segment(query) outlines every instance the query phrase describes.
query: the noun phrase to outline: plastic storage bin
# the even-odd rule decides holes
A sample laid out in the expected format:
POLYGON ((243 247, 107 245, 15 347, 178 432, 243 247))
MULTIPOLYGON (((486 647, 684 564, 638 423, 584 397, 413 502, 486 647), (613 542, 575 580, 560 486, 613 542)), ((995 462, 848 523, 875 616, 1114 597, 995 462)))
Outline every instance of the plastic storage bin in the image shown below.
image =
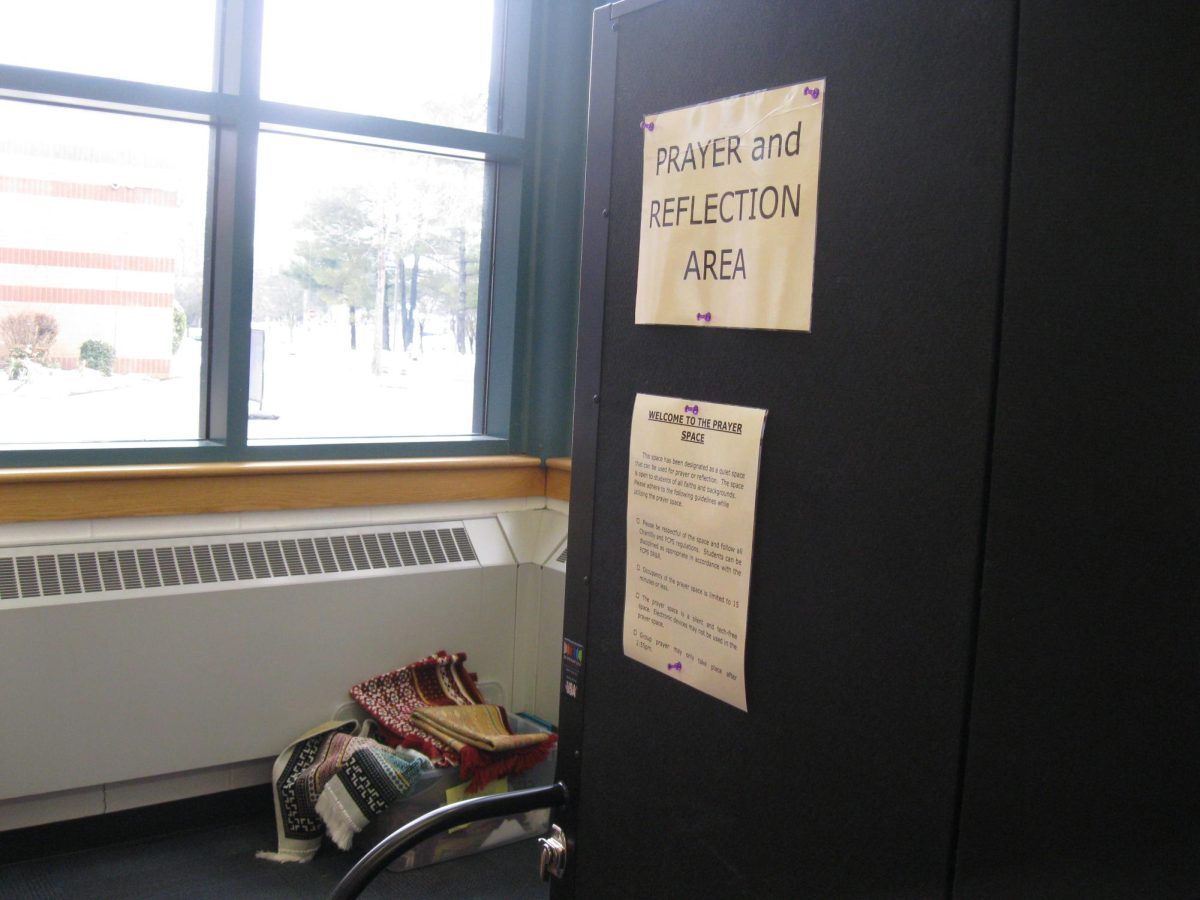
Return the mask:
MULTIPOLYGON (((431 838, 394 860, 388 867, 394 871, 406 870, 448 860, 545 834, 550 829, 550 813, 549 809, 479 821, 431 838)), ((456 768, 427 771, 408 796, 371 822, 355 840, 360 847, 369 848, 414 819, 445 804, 446 792, 462 784, 456 768)), ((515 790, 552 784, 555 772, 557 752, 556 746, 551 748, 546 760, 520 775, 508 776, 508 790, 515 790)), ((537 724, 510 713, 509 720, 514 731, 524 733, 543 731, 537 724)))

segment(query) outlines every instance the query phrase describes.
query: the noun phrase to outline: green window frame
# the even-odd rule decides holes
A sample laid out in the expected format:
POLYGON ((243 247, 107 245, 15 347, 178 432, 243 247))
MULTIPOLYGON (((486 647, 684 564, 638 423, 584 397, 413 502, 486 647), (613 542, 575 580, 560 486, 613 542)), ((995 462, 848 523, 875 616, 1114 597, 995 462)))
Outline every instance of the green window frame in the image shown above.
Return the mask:
POLYGON ((222 0, 218 4, 216 89, 204 91, 0 64, 0 97, 209 123, 213 131, 209 178, 209 200, 200 440, 72 445, 0 445, 0 467, 111 465, 465 456, 526 453, 544 457, 565 455, 569 442, 579 230, 562 224, 580 205, 586 106, 587 26, 592 3, 547 4, 546 0, 496 0, 492 95, 487 132, 297 106, 260 99, 258 87, 263 0, 222 0), (492 238, 484 241, 479 312, 480 354, 476 364, 474 434, 427 438, 255 441, 248 438, 255 187, 258 137, 262 129, 352 138, 366 143, 472 154, 487 161, 491 203, 484 216, 492 238), (559 205, 549 224, 537 224, 543 196, 559 205), (552 172, 543 165, 547 152, 556 154, 552 172), (539 112, 536 122, 527 116, 527 108, 539 112))

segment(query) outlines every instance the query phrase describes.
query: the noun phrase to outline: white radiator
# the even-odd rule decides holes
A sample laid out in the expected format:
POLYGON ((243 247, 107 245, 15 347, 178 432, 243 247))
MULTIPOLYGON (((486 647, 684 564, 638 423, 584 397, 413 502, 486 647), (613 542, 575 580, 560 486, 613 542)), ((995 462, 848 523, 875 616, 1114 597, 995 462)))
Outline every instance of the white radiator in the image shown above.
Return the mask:
POLYGON ((0 799, 38 795, 272 757, 300 733, 329 717, 356 682, 442 649, 469 651, 468 667, 512 695, 533 690, 514 684, 515 658, 533 647, 536 637, 517 633, 517 561, 495 517, 462 521, 33 547, 0 548, 0 755, 0 799))

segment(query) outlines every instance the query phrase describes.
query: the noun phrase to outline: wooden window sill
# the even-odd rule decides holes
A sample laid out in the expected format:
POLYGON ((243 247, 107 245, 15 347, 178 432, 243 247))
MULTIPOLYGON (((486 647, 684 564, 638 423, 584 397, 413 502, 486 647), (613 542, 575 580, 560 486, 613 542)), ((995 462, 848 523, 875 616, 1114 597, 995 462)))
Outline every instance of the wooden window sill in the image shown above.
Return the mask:
POLYGON ((264 462, 133 466, 0 469, 0 523, 163 515, 175 515, 445 502, 563 495, 561 460, 545 467, 536 457, 514 455, 489 457, 293 462, 264 462), (549 491, 547 472, 554 472, 554 494, 549 491))
POLYGON ((571 458, 553 458, 546 461, 546 487, 545 496, 565 502, 570 502, 571 458))

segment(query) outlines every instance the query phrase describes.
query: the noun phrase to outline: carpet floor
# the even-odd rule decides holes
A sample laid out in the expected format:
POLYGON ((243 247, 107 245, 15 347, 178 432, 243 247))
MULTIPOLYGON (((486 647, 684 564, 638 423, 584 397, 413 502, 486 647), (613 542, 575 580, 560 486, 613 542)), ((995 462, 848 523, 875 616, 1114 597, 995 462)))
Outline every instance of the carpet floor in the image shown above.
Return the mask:
MULTIPOLYGON (((325 898, 362 852, 341 852, 327 842, 309 864, 281 864, 255 859, 255 851, 275 845, 274 821, 262 819, 171 834, 156 838, 85 851, 46 856, 0 867, 0 897, 18 900, 137 900, 157 898, 172 900, 283 898, 325 898)), ((383 871, 361 896, 368 898, 412 898, 422 900, 546 900, 549 888, 538 879, 538 844, 531 839, 482 853, 405 872, 383 871)))

